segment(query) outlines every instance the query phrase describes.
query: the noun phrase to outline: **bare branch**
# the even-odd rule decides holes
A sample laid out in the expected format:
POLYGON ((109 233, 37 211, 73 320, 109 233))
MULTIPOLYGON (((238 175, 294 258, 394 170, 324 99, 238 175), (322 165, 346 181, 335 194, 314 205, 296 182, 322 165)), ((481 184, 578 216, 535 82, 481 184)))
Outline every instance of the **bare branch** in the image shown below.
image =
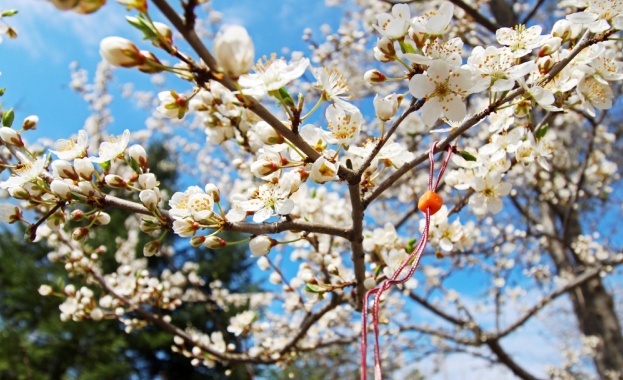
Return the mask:
POLYGON ((560 296, 572 289, 583 284, 589 280, 599 276, 600 272, 603 271, 603 267, 599 267, 594 269, 588 270, 583 273, 565 285, 549 295, 541 299, 538 304, 535 305, 531 308, 521 317, 505 329, 492 338, 497 339, 504 337, 523 325, 533 316, 542 309, 560 296))
POLYGON ((338 236, 349 240, 353 231, 349 228, 337 227, 323 224, 313 223, 302 221, 285 220, 280 222, 258 224, 241 222, 226 222, 224 226, 224 230, 253 234, 253 235, 274 234, 286 231, 300 231, 338 236))
POLYGON ((364 208, 361 198, 361 191, 359 183, 349 184, 349 192, 352 210, 352 218, 353 224, 352 229, 351 242, 352 258, 356 282, 357 283, 355 295, 355 308, 360 311, 363 306, 363 298, 366 291, 364 286, 365 274, 365 264, 364 259, 365 255, 363 247, 363 230, 364 208))

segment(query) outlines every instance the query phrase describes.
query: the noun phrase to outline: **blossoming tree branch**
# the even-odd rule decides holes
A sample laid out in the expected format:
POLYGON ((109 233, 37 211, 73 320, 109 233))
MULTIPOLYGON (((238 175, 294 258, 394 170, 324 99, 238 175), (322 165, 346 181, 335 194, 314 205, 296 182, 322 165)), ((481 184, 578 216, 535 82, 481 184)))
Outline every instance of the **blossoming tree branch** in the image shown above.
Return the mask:
MULTIPOLYGON (((280 364, 309 360, 331 366, 329 352, 337 347, 356 359, 350 369, 379 380, 385 367, 408 368, 438 354, 460 353, 501 366, 519 378, 621 378, 623 374, 623 337, 612 291, 620 286, 621 242, 602 225, 621 217, 621 204, 615 190, 620 186, 621 120, 615 111, 623 77, 620 32, 623 27, 623 2, 617 0, 511 1, 352 1, 337 31, 324 26, 319 37, 309 28, 302 33, 310 51, 256 58, 252 37, 243 26, 229 24, 207 1, 117 0, 122 6, 101 0, 49 0, 57 9, 84 14, 115 6, 137 32, 132 36, 109 36, 100 42, 101 63, 91 86, 77 68, 72 83, 95 111, 82 130, 46 146, 26 142, 39 119, 4 109, 0 131, 3 201, 0 205, 0 220, 25 226, 28 241, 45 242, 50 249, 49 260, 63 264, 72 282, 66 285, 41 284, 42 296, 58 296, 62 321, 117 319, 131 332, 152 324, 171 334, 173 349, 199 366, 235 363, 280 364), (176 270, 155 271, 147 266, 148 256, 172 257, 180 244, 217 250, 242 243, 269 279, 262 293, 231 293, 217 282, 206 284, 189 260, 176 270), (108 134, 110 96, 105 88, 114 66, 153 76, 179 78, 174 88, 154 94, 129 94, 152 112, 143 131, 134 126, 117 136, 108 134), (184 153, 178 168, 196 182, 171 194, 162 190, 146 148, 150 137, 167 136, 167 149, 184 153), (172 317, 188 303, 209 299, 223 309, 243 304, 249 309, 234 316, 224 332, 205 333, 200 327, 174 323, 172 317), (566 324, 551 347, 561 355, 539 370, 526 365, 519 349, 506 343, 528 326, 557 329, 566 324), (113 209, 125 210, 128 236, 118 239, 115 253, 90 243, 97 232, 106 229, 113 209), (113 255, 118 265, 108 272, 99 264, 103 255, 113 255), (139 236, 149 236, 149 242, 138 248, 139 236), (172 234, 182 239, 173 244, 164 238, 172 234)), ((0 33, 18 37, 10 23, 18 11, 2 11, 0 33)))

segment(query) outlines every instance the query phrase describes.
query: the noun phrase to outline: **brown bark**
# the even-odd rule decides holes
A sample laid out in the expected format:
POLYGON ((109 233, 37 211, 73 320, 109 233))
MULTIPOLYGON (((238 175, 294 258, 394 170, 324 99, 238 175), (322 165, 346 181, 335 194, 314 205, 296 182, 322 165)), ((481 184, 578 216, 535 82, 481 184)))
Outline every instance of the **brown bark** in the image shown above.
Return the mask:
MULTIPOLYGON (((573 310, 578 322, 578 326, 584 335, 598 337, 600 341, 593 359, 601 379, 608 379, 613 378, 607 375, 613 371, 619 372, 619 376, 623 375, 623 337, 620 324, 615 310, 612 297, 604 287, 601 277, 597 276, 572 289, 568 293, 573 305, 573 310)), ((569 248, 570 244, 581 234, 581 227, 578 216, 577 211, 573 210, 568 218, 567 227, 564 231, 557 231, 556 225, 563 225, 565 217, 564 212, 560 212, 552 205, 543 203, 541 207, 543 231, 551 236, 560 236, 560 240, 548 239, 548 252, 556 266, 558 273, 565 272, 576 274, 587 267, 569 248)))

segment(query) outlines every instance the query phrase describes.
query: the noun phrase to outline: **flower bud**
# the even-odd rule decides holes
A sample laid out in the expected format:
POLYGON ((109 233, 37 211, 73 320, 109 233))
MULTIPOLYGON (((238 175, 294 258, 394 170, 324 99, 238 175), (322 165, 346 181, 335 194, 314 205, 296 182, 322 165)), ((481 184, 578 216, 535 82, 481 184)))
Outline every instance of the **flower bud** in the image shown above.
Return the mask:
POLYGON ((546 40, 546 41, 540 49, 538 55, 538 57, 548 56, 558 51, 562 43, 562 39, 559 37, 552 37, 546 40))
POLYGON ((73 296, 76 294, 76 290, 74 285, 73 284, 69 284, 65 286, 63 292, 68 296, 73 296))
POLYGON ((263 143, 268 145, 279 144, 284 142, 284 138, 271 126, 265 121, 261 121, 256 124, 252 128, 258 136, 263 143))
POLYGON ((92 196, 95 194, 95 190, 93 186, 90 182, 85 181, 81 181, 77 184, 82 194, 86 196, 92 196))
POLYGON ((15 146, 20 147, 24 146, 24 144, 19 133, 13 129, 8 127, 0 127, 0 139, 1 139, 7 144, 15 146))
POLYGON ((143 173, 145 174, 140 174, 138 177, 138 182, 140 186, 144 189, 154 189, 158 184, 155 174, 151 173, 143 173))
POLYGON ((71 212, 70 217, 72 221, 79 221, 83 219, 84 217, 84 213, 82 210, 76 209, 71 212))
POLYGON ((90 313, 90 318, 95 321, 97 321, 101 320, 104 316, 104 315, 103 311, 99 308, 94 308, 90 313))
MULTIPOLYGON (((173 34, 170 28, 166 24, 159 22, 154 22, 153 24, 157 31, 164 40, 164 41, 167 45, 168 46, 172 46, 173 42, 173 34)), ((163 47, 161 41, 158 45, 157 43, 156 46, 161 47, 163 47)))
POLYGON ((279 273, 275 271, 276 272, 272 272, 269 277, 269 282, 276 285, 280 284, 282 282, 282 278, 279 274, 279 273))
POLYGON ((34 115, 31 115, 24 119, 23 126, 21 127, 25 130, 35 130, 38 122, 39 120, 38 116, 34 115))
POLYGON ((72 233, 72 239, 76 241, 81 241, 85 239, 88 235, 89 233, 89 229, 85 227, 80 227, 75 229, 74 229, 72 233))
POLYGON ((269 253, 272 247, 278 243, 277 241, 265 235, 263 235, 252 238, 249 243, 250 249, 252 253, 251 257, 256 257, 263 256, 269 253))
POLYGON ((149 190, 144 190, 140 192, 139 197, 139 198, 145 207, 152 212, 155 211, 159 202, 159 197, 155 190, 147 189, 149 190))
POLYGON ((90 181, 95 169, 92 161, 88 158, 78 158, 74 160, 74 168, 79 177, 85 180, 90 181))
POLYGON ((383 37, 377 41, 377 45, 374 49, 374 55, 376 59, 382 62, 389 62, 395 60, 396 54, 393 41, 386 37, 383 37))
POLYGON ((253 162, 250 168, 251 171, 256 177, 261 178, 277 171, 281 168, 279 165, 272 161, 264 159, 257 161, 253 162))
POLYGON ((57 160, 52 162, 52 166, 53 172, 54 177, 74 180, 74 181, 79 179, 79 177, 71 163, 67 161, 63 160, 57 160))
POLYGON ((130 157, 136 161, 143 170, 147 170, 148 166, 148 158, 147 154, 145 150, 141 145, 135 144, 136 145, 132 145, 129 149, 129 153, 130 157))
POLYGON ((220 192, 218 188, 215 184, 211 183, 208 183, 205 187, 205 193, 213 198, 214 202, 220 202, 220 192))
POLYGON ((200 235, 196 235, 191 238, 190 243, 191 246, 196 248, 203 244, 203 243, 206 239, 206 236, 200 235))
POLYGON ((60 198, 66 200, 71 200, 72 195, 71 192, 69 185, 63 181, 55 179, 51 182, 50 187, 51 192, 58 196, 60 198))
POLYGON ((270 262, 264 255, 257 260, 257 264, 260 270, 265 271, 269 269, 270 267, 270 262))
POLYGON ((0 221, 3 222, 12 224, 22 219, 22 213, 18 206, 8 203, 0 203, 0 221))
POLYGON ((137 69, 142 72, 151 74, 158 73, 163 71, 163 65, 159 60, 152 52, 145 50, 140 50, 141 55, 143 56, 145 60, 144 63, 137 66, 137 69))
POLYGON ((565 19, 562 19, 555 22, 552 28, 552 36, 561 38, 563 42, 568 41, 572 36, 572 31, 571 22, 565 19))
POLYGON ((227 242, 221 238, 217 236, 208 236, 203 243, 203 246, 210 249, 219 249, 223 248, 227 246, 227 242))
POLYGON ((367 277, 364 281, 363 286, 364 284, 365 289, 369 290, 374 288, 376 285, 376 280, 372 277, 367 277))
POLYGON ((100 54, 106 61, 115 66, 128 67, 132 67, 141 65, 145 62, 145 57, 140 52, 138 48, 129 40, 119 37, 107 37, 102 40, 100 44, 100 54))
POLYGON ((144 256, 149 257, 153 256, 153 255, 157 254, 160 248, 161 244, 158 240, 153 240, 145 245, 143 251, 144 256))
POLYGON ((376 94, 373 102, 376 114, 381 120, 386 121, 393 117, 397 110, 399 103, 399 99, 398 95, 394 94, 389 95, 383 98, 380 97, 376 94))
POLYGON ((47 296, 51 294, 53 291, 52 287, 44 284, 45 285, 41 285, 38 290, 39 294, 43 296, 47 296))
POLYGON ((89 14, 94 12, 100 9, 106 2, 106 0, 80 0, 77 6, 71 9, 74 12, 81 14, 89 14))
POLYGON ((95 214, 93 214, 89 216, 89 220, 94 222, 95 224, 100 225, 106 225, 110 223, 111 219, 110 215, 109 214, 105 212, 100 211, 95 214))
POLYGON ((364 79, 370 84, 375 84, 382 83, 386 80, 386 76, 378 70, 374 69, 367 71, 364 75, 364 79))
POLYGON ((28 199, 32 196, 30 194, 24 187, 20 186, 15 186, 7 189, 11 197, 22 200, 28 199))
POLYGON ((227 25, 222 27, 214 39, 213 48, 216 60, 225 73, 234 79, 236 79, 242 75, 248 73, 254 62, 254 45, 247 31, 244 27, 237 25, 227 25))
POLYGON ((114 188, 125 188, 127 184, 127 182, 121 177, 117 175, 111 174, 107 174, 104 179, 107 185, 114 188))
POLYGON ((73 8, 77 6, 79 2, 79 0, 50 0, 51 3, 58 9, 63 11, 72 9, 73 8))

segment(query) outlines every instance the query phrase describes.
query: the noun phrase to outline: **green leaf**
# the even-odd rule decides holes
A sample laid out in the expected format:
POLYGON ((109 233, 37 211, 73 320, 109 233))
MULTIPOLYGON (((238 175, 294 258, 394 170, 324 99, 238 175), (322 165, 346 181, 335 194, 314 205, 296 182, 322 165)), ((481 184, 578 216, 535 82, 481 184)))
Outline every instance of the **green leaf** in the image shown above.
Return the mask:
POLYGON ((548 130, 549 126, 547 123, 541 127, 537 132, 536 130, 535 138, 537 141, 544 137, 546 134, 548 130))
POLYGON ((477 161, 477 158, 466 151, 463 151, 459 152, 460 156, 464 158, 467 161, 477 161))
POLYGON ((139 30, 144 34, 144 39, 151 40, 158 39, 157 34, 149 21, 145 19, 143 15, 139 15, 138 17, 126 16, 126 20, 133 26, 139 30))
POLYGON ((12 107, 11 109, 10 109, 2 114, 2 125, 6 127, 11 127, 12 123, 13 125, 14 117, 14 111, 12 107))
POLYGON ((328 286, 327 285, 323 285, 317 284, 307 283, 309 284, 306 284, 305 290, 312 293, 324 293, 328 290, 328 286))
POLYGON ((14 9, 10 9, 12 10, 7 10, 3 11, 0 15, 0 17, 9 17, 14 15, 18 13, 18 10, 14 9))
POLYGON ((378 278, 378 277, 382 270, 382 266, 381 265, 377 265, 375 268, 374 273, 374 277, 375 279, 378 278))
POLYGON ((140 170, 140 166, 139 164, 135 159, 131 157, 129 162, 130 166, 137 174, 141 174, 143 172, 140 170))
POLYGON ((406 248, 406 252, 410 254, 414 250, 417 239, 415 238, 411 238, 408 242, 406 248))
POLYGON ((399 43, 402 53, 416 53, 416 51, 414 47, 410 44, 407 42, 403 41, 399 41, 399 43))
POLYGON ((0 96, 3 96, 6 90, 6 88, 2 87, 4 88, 0 88, 0 96))
POLYGON ((294 104, 294 102, 291 96, 288 92, 284 87, 283 87, 278 90, 279 95, 278 99, 282 100, 284 104, 288 106, 288 107, 292 107, 294 104))

